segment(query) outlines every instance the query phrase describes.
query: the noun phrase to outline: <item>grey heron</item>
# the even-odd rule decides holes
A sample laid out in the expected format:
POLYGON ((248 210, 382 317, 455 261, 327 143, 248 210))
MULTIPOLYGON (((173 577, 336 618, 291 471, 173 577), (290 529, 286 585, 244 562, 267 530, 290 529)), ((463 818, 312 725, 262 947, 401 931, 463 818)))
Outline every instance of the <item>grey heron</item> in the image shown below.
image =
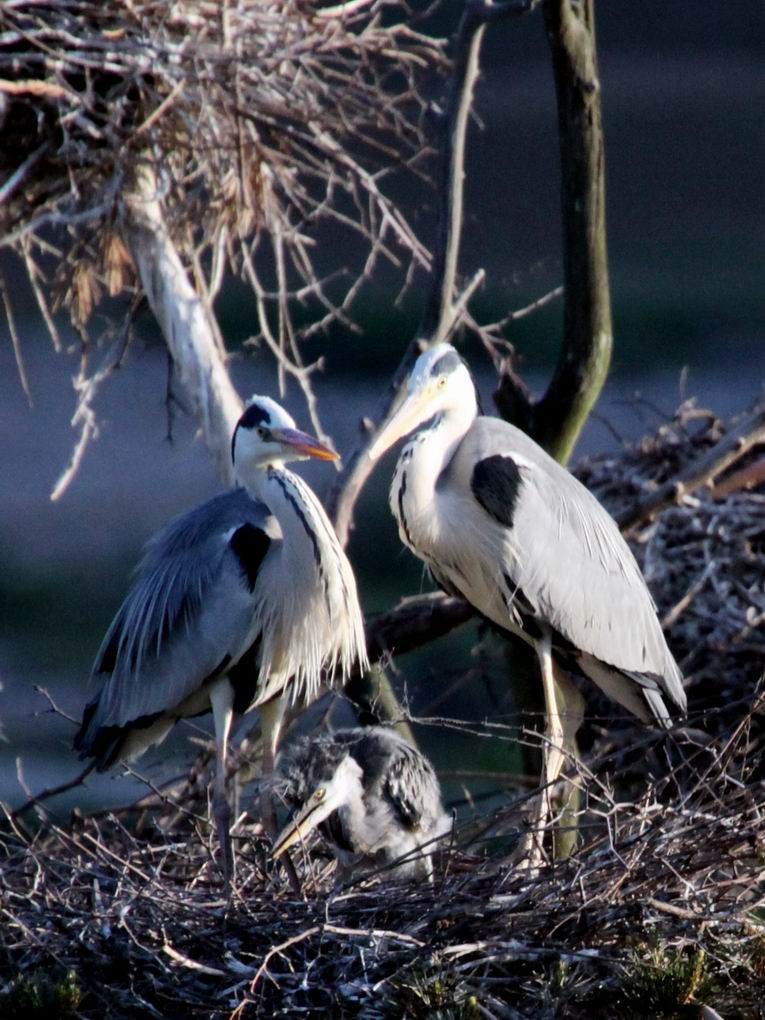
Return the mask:
POLYGON ((345 880, 354 869, 379 867, 405 858, 396 868, 397 876, 431 878, 433 842, 448 833, 451 823, 442 806, 439 783, 430 762, 393 729, 377 726, 313 735, 280 752, 276 767, 276 778, 286 802, 298 810, 275 841, 272 854, 275 859, 317 827, 331 847, 338 862, 338 879, 345 880))
POLYGON ((264 742, 264 773, 271 770, 287 702, 314 698, 323 679, 330 681, 338 670, 346 679, 355 663, 366 667, 365 637, 354 574, 322 506, 308 485, 284 466, 286 462, 308 458, 337 459, 337 454, 313 437, 298 430, 289 414, 269 397, 254 396, 239 420, 232 436, 232 457, 237 480, 244 486, 218 496, 178 517, 150 540, 132 586, 102 641, 91 675, 102 687, 87 707, 73 745, 82 758, 93 757, 99 770, 132 758, 164 739, 177 720, 213 711, 216 740, 216 768, 212 801, 227 883, 233 868, 226 780, 227 750, 233 715, 259 707, 264 742))
POLYGON ((611 698, 645 722, 671 725, 665 698, 683 713, 687 707, 681 672, 666 643, 650 593, 634 557, 610 515, 594 496, 574 477, 522 431, 501 419, 480 415, 474 383, 465 362, 449 344, 439 344, 420 355, 409 378, 404 400, 371 446, 368 456, 377 460, 396 440, 431 420, 431 426, 416 433, 399 456, 390 491, 390 503, 403 543, 426 563, 435 581, 449 593, 461 596, 491 622, 533 644, 538 656, 545 695, 546 729, 544 781, 547 791, 560 774, 564 759, 564 723, 555 693, 565 689, 556 665, 587 676, 611 698))

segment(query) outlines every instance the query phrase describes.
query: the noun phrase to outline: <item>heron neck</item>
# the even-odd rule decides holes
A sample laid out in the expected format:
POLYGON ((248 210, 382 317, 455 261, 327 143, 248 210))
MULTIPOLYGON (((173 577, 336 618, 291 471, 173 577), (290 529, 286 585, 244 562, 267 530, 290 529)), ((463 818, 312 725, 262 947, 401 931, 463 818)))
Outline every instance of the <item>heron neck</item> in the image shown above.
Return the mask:
POLYGON ((278 522, 286 540, 285 547, 296 551, 307 546, 318 565, 334 548, 336 541, 332 527, 319 501, 308 485, 299 477, 282 466, 273 465, 256 473, 255 477, 248 480, 247 488, 251 495, 265 503, 278 522))
POLYGON ((439 478, 451 460, 477 414, 477 404, 473 403, 446 410, 437 418, 431 427, 418 434, 404 450, 410 466, 407 472, 407 482, 412 498, 416 504, 422 506, 431 501, 439 478))

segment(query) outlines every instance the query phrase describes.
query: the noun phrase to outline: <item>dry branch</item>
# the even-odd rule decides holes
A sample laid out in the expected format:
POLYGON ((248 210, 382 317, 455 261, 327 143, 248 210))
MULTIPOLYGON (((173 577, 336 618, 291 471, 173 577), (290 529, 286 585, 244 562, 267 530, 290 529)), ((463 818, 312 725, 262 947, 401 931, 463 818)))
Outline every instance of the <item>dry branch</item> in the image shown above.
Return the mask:
MULTIPOLYGON (((765 412, 760 411, 738 423, 717 443, 694 460, 677 475, 661 484, 651 493, 645 496, 635 505, 622 510, 617 519, 622 531, 629 531, 667 507, 681 504, 684 498, 705 486, 709 486, 733 464, 742 458, 754 447, 765 444, 765 412)), ((718 489, 719 495, 726 495, 728 490, 723 482, 718 489)), ((758 480, 756 476, 752 481, 755 485, 758 480)))
POLYGON ((508 359, 500 365, 501 373, 495 399, 500 414, 529 433, 561 462, 567 463, 582 428, 606 380, 612 347, 612 328, 606 237, 604 145, 595 31, 595 0, 543 0, 542 7, 555 77, 561 174, 562 245, 564 276, 563 330, 559 358, 552 378, 542 398, 535 402, 508 359))
POLYGON ((455 325, 455 284, 462 226, 465 141, 474 88, 479 68, 479 55, 486 24, 501 17, 524 14, 534 6, 532 0, 509 3, 495 3, 490 0, 466 0, 463 14, 455 40, 452 75, 442 120, 438 182, 438 218, 428 294, 417 331, 401 359, 391 382, 375 410, 374 421, 364 420, 359 437, 330 493, 328 507, 341 543, 345 546, 352 526, 355 503, 373 467, 366 452, 402 398, 408 376, 418 356, 426 348, 445 340, 455 325))
POLYGON ((170 236, 160 201, 156 177, 149 167, 140 167, 125 198, 123 229, 146 296, 160 326, 186 397, 202 430, 203 436, 218 474, 226 483, 233 481, 230 450, 231 436, 242 409, 242 402, 232 384, 223 355, 223 346, 211 308, 200 300, 185 271, 179 254, 170 236))
MULTIPOLYGON (((212 304, 226 268, 245 276, 255 291, 260 321, 255 338, 271 342, 283 373, 290 372, 303 388, 316 428, 319 418, 299 341, 315 329, 350 321, 351 307, 379 258, 428 266, 429 255, 385 192, 386 178, 405 166, 418 173, 427 147, 422 128, 421 76, 440 62, 440 46, 403 22, 405 8, 384 0, 320 10, 299 0, 247 0, 234 6, 175 4, 171 8, 146 0, 102 5, 85 0, 17 1, 0 6, 0 112, 4 142, 0 158, 0 245, 13 249, 22 260, 56 347, 60 344, 46 294, 67 305, 85 349, 91 342, 84 329, 102 294, 113 296, 132 288, 132 264, 116 229, 123 228, 143 287, 162 326, 184 388, 221 474, 227 475, 226 436, 239 402, 226 375, 224 347, 215 327, 212 304), (317 230, 330 223, 338 236, 353 235, 343 254, 359 266, 328 281, 318 263, 317 230)), ((88 416, 73 462, 75 468, 97 424, 88 416)), ((80 401, 78 422, 86 417, 80 401)))

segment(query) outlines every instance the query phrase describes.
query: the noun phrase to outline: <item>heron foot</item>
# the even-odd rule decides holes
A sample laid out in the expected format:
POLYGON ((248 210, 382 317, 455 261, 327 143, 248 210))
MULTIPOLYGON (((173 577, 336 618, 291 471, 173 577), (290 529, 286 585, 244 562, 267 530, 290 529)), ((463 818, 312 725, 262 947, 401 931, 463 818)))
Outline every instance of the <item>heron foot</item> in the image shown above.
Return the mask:
POLYGON ((225 897, 230 899, 232 883, 235 877, 235 861, 230 830, 231 816, 231 808, 225 796, 214 796, 212 805, 220 853, 220 865, 224 881, 225 897))

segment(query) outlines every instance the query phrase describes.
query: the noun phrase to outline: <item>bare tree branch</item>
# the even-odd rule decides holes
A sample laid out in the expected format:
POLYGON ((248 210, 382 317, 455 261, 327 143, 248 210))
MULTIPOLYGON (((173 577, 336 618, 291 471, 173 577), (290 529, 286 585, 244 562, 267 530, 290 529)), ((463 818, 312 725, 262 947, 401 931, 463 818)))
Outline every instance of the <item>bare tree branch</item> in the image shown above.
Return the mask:
POLYGON ((50 496, 52 503, 62 498, 76 477, 92 440, 98 437, 98 426, 94 404, 96 396, 103 382, 112 375, 121 363, 130 340, 132 326, 137 305, 134 301, 133 308, 126 320, 120 337, 113 343, 97 369, 91 372, 89 366, 89 345, 84 334, 82 334, 82 348, 79 372, 72 382, 77 396, 77 406, 71 421, 72 428, 80 428, 80 434, 74 446, 69 463, 56 481, 50 496))
POLYGON ((174 362, 178 378, 197 419, 200 423, 204 439, 220 478, 229 483, 232 479, 230 438, 243 405, 229 377, 216 324, 208 306, 199 298, 190 281, 166 225, 153 170, 146 163, 137 171, 132 190, 125 196, 122 224, 127 242, 149 303, 157 319, 174 362))
POLYGON ((412 366, 423 349, 443 341, 453 327, 455 282, 462 225, 465 142, 468 121, 479 64, 480 47, 487 22, 503 16, 525 13, 533 7, 533 1, 499 4, 484 0, 467 0, 456 38, 451 85, 442 118, 443 126, 439 171, 437 182, 438 208, 437 237, 433 255, 430 287, 418 331, 405 352, 389 386, 379 403, 374 416, 375 425, 362 423, 360 435, 329 496, 328 508, 342 545, 347 544, 356 501, 373 467, 366 454, 376 435, 399 402, 412 366))
POLYGON ((683 497, 708 484, 757 445, 765 444, 765 412, 759 411, 726 434, 717 444, 694 460, 677 475, 658 487, 655 491, 635 505, 627 508, 615 517, 622 531, 629 531, 667 507, 681 503, 683 497))
POLYGON ((466 622, 475 615, 473 608, 464 600, 436 592, 403 599, 394 609, 373 618, 367 623, 367 646, 370 659, 375 659, 387 654, 400 655, 420 647, 466 622))
POLYGON ((610 362, 612 334, 605 219, 604 150, 594 22, 594 0, 575 4, 570 0, 543 0, 543 13, 553 61, 557 97, 562 193, 564 283, 565 287, 563 337, 555 373, 542 399, 535 404, 509 363, 504 364, 495 398, 500 414, 522 427, 564 464, 570 456, 581 429, 603 386, 610 362))

